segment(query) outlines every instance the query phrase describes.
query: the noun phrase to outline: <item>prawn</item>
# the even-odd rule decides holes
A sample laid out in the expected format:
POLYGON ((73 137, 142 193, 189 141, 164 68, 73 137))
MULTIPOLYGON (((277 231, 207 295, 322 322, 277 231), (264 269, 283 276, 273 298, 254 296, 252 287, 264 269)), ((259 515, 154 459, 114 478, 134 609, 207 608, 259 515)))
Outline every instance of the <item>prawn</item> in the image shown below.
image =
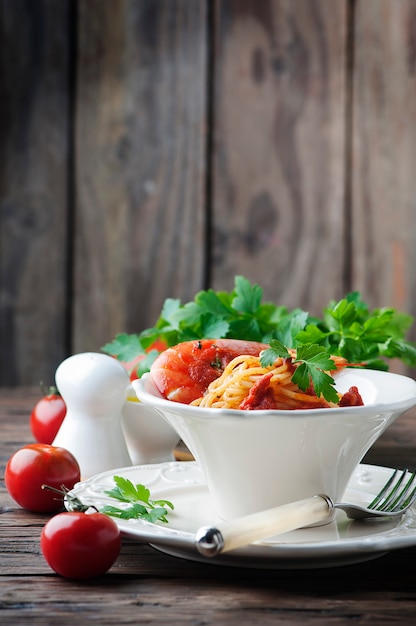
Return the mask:
POLYGON ((227 364, 235 357, 244 354, 259 356, 260 352, 268 348, 267 344, 250 341, 231 339, 204 339, 188 341, 180 343, 165 350, 156 358, 151 367, 150 372, 153 382, 161 394, 169 400, 188 404, 204 395, 210 383, 222 374, 227 364))

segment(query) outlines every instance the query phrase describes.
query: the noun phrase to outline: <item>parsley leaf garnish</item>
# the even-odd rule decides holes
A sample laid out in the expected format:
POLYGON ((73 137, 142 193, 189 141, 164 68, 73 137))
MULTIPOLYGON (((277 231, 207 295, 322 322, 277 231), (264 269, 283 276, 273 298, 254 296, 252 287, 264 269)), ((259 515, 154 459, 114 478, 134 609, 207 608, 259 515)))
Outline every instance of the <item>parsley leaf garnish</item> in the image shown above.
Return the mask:
POLYGON ((152 500, 150 497, 150 490, 142 484, 138 484, 134 485, 130 480, 119 476, 113 476, 116 488, 103 492, 107 495, 121 502, 129 504, 132 506, 121 508, 107 505, 101 511, 108 515, 122 519, 141 519, 153 523, 157 521, 168 523, 168 508, 172 510, 175 508, 169 500, 152 500))
POLYGON ((139 336, 135 334, 118 333, 112 342, 106 344, 100 349, 104 352, 113 356, 122 361, 127 362, 131 361, 140 354, 144 354, 145 352, 142 342, 139 336))
POLYGON ((323 347, 316 344, 307 344, 300 346, 296 349, 296 357, 292 358, 288 350, 282 343, 277 340, 271 339, 269 348, 261 353, 260 360, 263 367, 271 366, 279 358, 287 358, 292 360, 297 366, 291 380, 303 391, 307 391, 311 384, 313 385, 315 392, 318 397, 323 396, 328 402, 339 403, 339 397, 334 387, 335 381, 327 372, 336 369, 335 363, 331 358, 329 351, 323 347))

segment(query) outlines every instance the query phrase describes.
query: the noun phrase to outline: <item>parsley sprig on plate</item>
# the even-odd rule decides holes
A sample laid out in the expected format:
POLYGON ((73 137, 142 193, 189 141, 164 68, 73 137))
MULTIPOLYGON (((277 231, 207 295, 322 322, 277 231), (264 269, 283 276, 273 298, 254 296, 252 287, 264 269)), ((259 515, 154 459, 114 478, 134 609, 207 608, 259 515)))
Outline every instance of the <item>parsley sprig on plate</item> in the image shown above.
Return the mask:
MULTIPOLYGON (((291 310, 284 306, 263 301, 263 289, 257 284, 252 285, 244 276, 236 276, 234 288, 231 292, 208 290, 198 292, 193 301, 182 304, 180 300, 169 298, 165 300, 160 316, 154 326, 136 334, 121 333, 103 347, 103 351, 127 362, 146 351, 155 340, 162 339, 169 346, 186 340, 209 338, 231 338, 258 341, 270 344, 271 340, 275 339, 288 348, 314 345, 321 346, 330 354, 344 357, 351 363, 364 363, 367 368, 388 370, 388 359, 398 358, 410 367, 416 367, 416 344, 407 340, 406 335, 413 322, 413 317, 391 308, 378 308, 371 311, 358 292, 349 293, 339 301, 332 301, 324 308, 320 317, 316 317, 299 308, 291 310)), ((139 376, 149 369, 158 352, 153 349, 138 365, 139 376)))
POLYGON ((144 484, 138 484, 134 485, 130 480, 119 476, 114 476, 113 478, 116 485, 113 489, 105 491, 105 494, 119 501, 131 505, 123 508, 107 505, 100 511, 108 515, 122 519, 141 519, 153 523, 157 521, 167 523, 168 508, 172 510, 175 508, 169 500, 152 500, 150 497, 150 491, 144 484))

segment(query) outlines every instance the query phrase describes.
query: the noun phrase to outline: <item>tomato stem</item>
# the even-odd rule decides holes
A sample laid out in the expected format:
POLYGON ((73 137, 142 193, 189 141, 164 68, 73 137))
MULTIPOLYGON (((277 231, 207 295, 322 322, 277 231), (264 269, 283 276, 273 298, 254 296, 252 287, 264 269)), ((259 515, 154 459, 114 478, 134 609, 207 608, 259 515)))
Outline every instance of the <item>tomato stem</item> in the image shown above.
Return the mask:
POLYGON ((61 485, 60 489, 44 484, 40 487, 43 489, 49 490, 59 494, 64 497, 64 501, 68 504, 68 510, 72 511, 81 512, 85 512, 91 509, 93 509, 99 513, 99 509, 93 505, 87 505, 83 504, 81 500, 76 496, 70 493, 68 489, 65 485, 61 485))

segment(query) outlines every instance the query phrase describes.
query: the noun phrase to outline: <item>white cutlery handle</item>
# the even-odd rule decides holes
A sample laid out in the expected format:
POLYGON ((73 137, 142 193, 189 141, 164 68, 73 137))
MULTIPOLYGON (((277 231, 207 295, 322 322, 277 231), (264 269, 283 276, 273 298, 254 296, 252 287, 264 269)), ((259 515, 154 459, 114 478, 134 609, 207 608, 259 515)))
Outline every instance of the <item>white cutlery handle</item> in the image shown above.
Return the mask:
POLYGON ((196 532, 196 547, 201 554, 211 557, 221 553, 245 546, 255 541, 283 533, 327 519, 334 509, 333 501, 327 495, 316 495, 309 498, 259 512, 240 518, 219 524, 217 527, 203 527, 196 532))

